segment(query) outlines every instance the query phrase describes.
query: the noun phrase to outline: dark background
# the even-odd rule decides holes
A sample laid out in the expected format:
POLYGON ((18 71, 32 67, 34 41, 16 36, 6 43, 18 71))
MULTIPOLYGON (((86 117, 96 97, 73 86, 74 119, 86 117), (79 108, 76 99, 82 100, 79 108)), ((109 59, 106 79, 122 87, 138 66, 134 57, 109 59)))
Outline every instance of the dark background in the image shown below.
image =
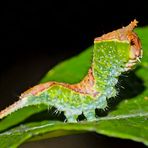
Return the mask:
MULTIPOLYGON (((136 18, 139 22, 139 26, 144 26, 148 24, 148 8, 146 2, 138 1, 116 1, 118 2, 110 1, 79 1, 79 2, 68 0, 70 1, 45 1, 31 0, 28 2, 22 0, 20 1, 7 1, 1 5, 0 22, 0 95, 0 109, 14 102, 20 94, 20 93, 36 84, 47 71, 59 62, 79 53, 92 44, 94 38, 108 32, 126 25, 132 20, 136 18)), ((138 143, 129 141, 104 137, 109 144, 114 143, 123 143, 128 145, 126 146, 134 146, 138 143)), ((98 138, 91 138, 95 135, 90 136, 83 135, 81 142, 90 138, 97 142, 98 138)), ((97 148, 98 143, 94 142, 97 148)), ((87 145, 91 148, 91 143, 87 145)), ((142 147, 144 145, 140 144, 138 145, 142 147)), ((75 139, 74 136, 71 140, 75 139)))

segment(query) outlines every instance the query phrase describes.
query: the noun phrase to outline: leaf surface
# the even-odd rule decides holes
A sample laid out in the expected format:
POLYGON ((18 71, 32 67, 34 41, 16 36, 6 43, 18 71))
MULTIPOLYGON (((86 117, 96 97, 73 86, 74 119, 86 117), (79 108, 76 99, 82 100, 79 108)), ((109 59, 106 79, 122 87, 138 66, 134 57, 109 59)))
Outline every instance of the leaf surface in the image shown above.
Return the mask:
MULTIPOLYGON (((42 139, 72 134, 84 132, 89 131, 93 131, 105 135, 138 141, 148 145, 148 44, 147 40, 148 36, 148 27, 135 29, 142 42, 144 52, 142 60, 138 67, 135 71, 128 74, 128 77, 121 76, 119 80, 119 87, 121 87, 119 94, 116 99, 112 99, 108 101, 109 108, 109 112, 104 115, 99 112, 98 114, 103 117, 98 117, 98 120, 94 122, 89 122, 85 121, 76 123, 65 123, 51 118, 47 111, 44 110, 48 107, 43 105, 27 107, 19 110, 13 113, 7 117, 0 121, 0 148, 12 147, 16 147, 26 141, 42 139), (37 114, 33 118, 29 117, 34 114, 37 114)), ((45 82, 51 80, 73 83, 79 82, 85 75, 91 63, 92 53, 92 46, 79 55, 63 62, 56 66, 45 75, 41 82, 45 82)))

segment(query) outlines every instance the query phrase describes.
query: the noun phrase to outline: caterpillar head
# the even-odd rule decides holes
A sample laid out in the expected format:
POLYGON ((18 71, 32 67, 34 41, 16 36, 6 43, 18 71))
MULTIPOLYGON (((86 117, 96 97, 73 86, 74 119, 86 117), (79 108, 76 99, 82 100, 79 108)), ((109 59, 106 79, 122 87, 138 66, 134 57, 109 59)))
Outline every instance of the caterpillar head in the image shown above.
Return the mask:
POLYGON ((128 32, 127 37, 130 44, 130 49, 129 56, 130 60, 129 61, 126 65, 127 70, 131 69, 137 62, 138 60, 139 62, 141 57, 142 59, 142 52, 143 54, 142 49, 141 42, 139 38, 136 33, 132 32, 132 31, 137 24, 138 23, 135 19, 134 21, 130 23, 127 27, 127 30, 129 27, 129 31, 131 28, 131 31, 128 32))
MULTIPOLYGON (((132 21, 128 26, 127 26, 117 30, 103 35, 103 36, 96 38, 95 38, 94 42, 107 41, 107 40, 111 41, 113 40, 125 43, 125 42, 129 45, 128 49, 129 50, 125 49, 127 53, 127 59, 125 67, 126 71, 131 69, 137 62, 138 60, 139 62, 141 57, 142 59, 142 48, 141 43, 139 38, 135 32, 133 32, 133 30, 137 25, 137 20, 132 21)), ((119 51, 122 53, 122 52, 124 53, 123 51, 119 51)))

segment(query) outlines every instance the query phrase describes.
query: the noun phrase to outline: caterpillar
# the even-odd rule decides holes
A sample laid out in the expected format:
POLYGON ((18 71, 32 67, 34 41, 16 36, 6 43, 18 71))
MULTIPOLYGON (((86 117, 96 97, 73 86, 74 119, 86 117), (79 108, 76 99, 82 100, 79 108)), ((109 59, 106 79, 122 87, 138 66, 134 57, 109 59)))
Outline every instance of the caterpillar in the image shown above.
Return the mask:
POLYGON ((118 79, 121 73, 131 70, 137 62, 142 56, 142 48, 140 40, 135 32, 133 32, 134 28, 136 27, 138 22, 134 20, 127 26, 112 32, 103 35, 94 39, 94 43, 91 68, 90 66, 87 74, 79 83, 75 84, 70 84, 59 82, 52 81, 37 85, 33 87, 25 92, 21 94, 20 99, 16 102, 0 112, 0 119, 1 119, 15 111, 24 107, 32 105, 41 104, 45 104, 50 107, 54 107, 60 112, 64 112, 67 122, 77 122, 78 116, 82 114, 86 117, 87 121, 95 121, 96 119, 95 109, 105 109, 107 106, 107 100, 117 95, 116 84, 118 83, 118 79))

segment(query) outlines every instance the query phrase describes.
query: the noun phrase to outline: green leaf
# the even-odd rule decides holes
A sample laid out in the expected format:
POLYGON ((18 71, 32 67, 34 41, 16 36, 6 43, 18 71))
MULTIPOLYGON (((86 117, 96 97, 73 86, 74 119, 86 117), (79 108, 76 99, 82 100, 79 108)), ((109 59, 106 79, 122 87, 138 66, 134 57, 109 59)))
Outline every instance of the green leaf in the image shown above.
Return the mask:
MULTIPOLYGON (((0 132, 1 130, 0 139, 0 148, 12 147, 16 147, 26 141, 43 139, 48 138, 78 133, 89 131, 93 131, 102 134, 110 136, 122 138, 142 142, 148 145, 148 81, 148 44, 147 40, 148 36, 148 27, 144 28, 138 28, 136 31, 142 41, 143 48, 144 52, 144 56, 139 66, 135 71, 128 74, 128 77, 121 77, 119 80, 121 85, 126 88, 119 90, 119 95, 116 100, 111 100, 107 103, 109 103, 109 111, 107 114, 102 117, 98 118, 98 121, 94 122, 89 122, 85 121, 77 123, 67 123, 61 122, 51 118, 49 113, 46 110, 44 113, 46 106, 43 105, 39 106, 33 106, 24 108, 17 111, 4 119, 0 121, 0 132), (32 118, 30 116, 36 113, 36 117, 32 118)), ((45 76, 40 82, 45 82, 51 80, 62 81, 71 83, 75 83, 82 79, 86 73, 91 63, 92 50, 91 47, 79 55, 73 58, 63 62, 58 65, 48 72, 45 76)))

